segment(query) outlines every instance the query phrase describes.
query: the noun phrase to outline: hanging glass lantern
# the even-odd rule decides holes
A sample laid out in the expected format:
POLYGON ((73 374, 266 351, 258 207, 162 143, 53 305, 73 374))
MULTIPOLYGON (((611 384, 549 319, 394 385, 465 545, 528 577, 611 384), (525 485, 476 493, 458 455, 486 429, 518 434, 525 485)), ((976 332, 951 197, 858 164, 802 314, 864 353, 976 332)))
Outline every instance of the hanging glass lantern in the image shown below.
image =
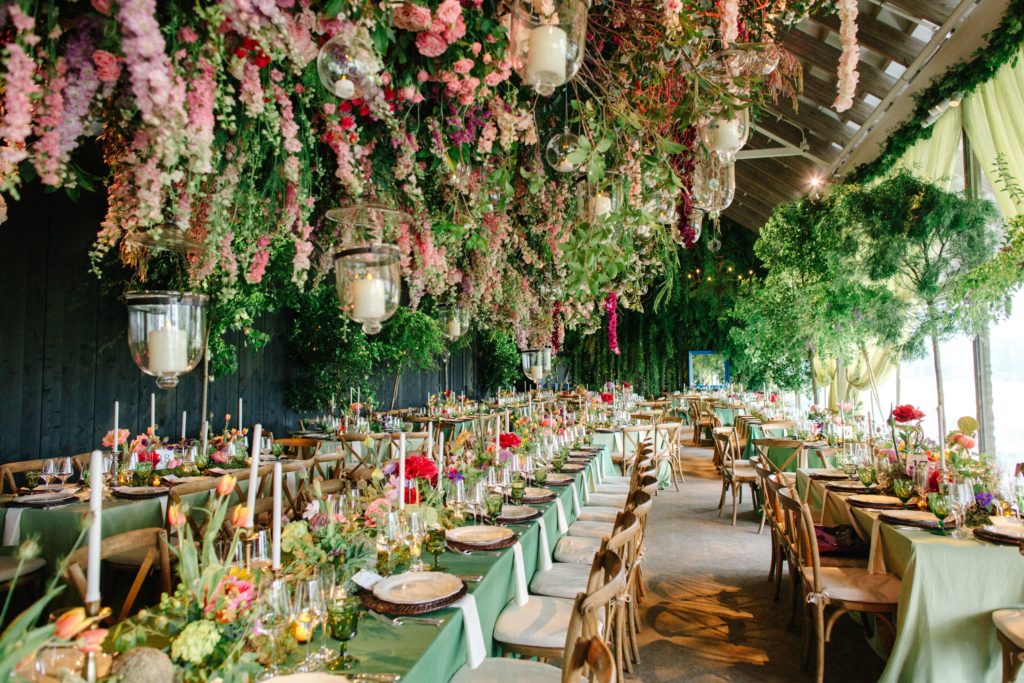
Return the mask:
POLYGON ((207 295, 170 291, 139 291, 125 294, 128 311, 128 343, 134 362, 145 374, 156 377, 159 388, 168 389, 176 387, 180 377, 194 369, 205 352, 207 343, 206 305, 207 295))
POLYGON ((724 163, 714 156, 697 161, 692 176, 691 197, 693 206, 708 212, 719 212, 725 210, 732 203, 735 193, 735 167, 733 163, 724 163))
POLYGON ((595 187, 585 180, 577 184, 577 200, 581 218, 590 223, 601 221, 619 208, 619 194, 615 187, 595 187))
POLYGON ((523 350, 521 353, 521 358, 523 371, 526 377, 537 384, 550 374, 551 368, 551 349, 549 348, 523 350))
POLYGON ((317 70, 321 82, 327 90, 342 99, 364 98, 369 99, 378 88, 379 74, 383 68, 383 64, 375 49, 371 38, 366 28, 358 25, 351 25, 333 37, 320 48, 317 58, 317 70))
POLYGON ((517 0, 512 8, 509 41, 509 50, 514 68, 524 83, 541 95, 548 96, 575 76, 583 60, 586 36, 588 2, 581 0, 570 0, 536 1, 517 0))
POLYGON ((454 341, 461 337, 469 331, 470 319, 469 310, 461 307, 454 307, 441 309, 439 318, 445 335, 449 340, 454 341))
POLYGON ((678 245, 688 249, 694 246, 700 239, 702 232, 702 227, 704 215, 704 211, 694 208, 689 214, 685 224, 679 224, 675 225, 670 228, 671 234, 674 240, 678 245))
POLYGON ((703 144, 709 151, 717 155, 722 162, 729 163, 734 162, 736 153, 746 144, 750 132, 749 109, 742 109, 730 116, 720 114, 704 117, 699 120, 697 126, 698 133, 703 144))
POLYGON ((401 274, 398 248, 392 245, 374 244, 350 246, 336 252, 334 261, 337 289, 342 311, 352 320, 361 323, 366 334, 376 334, 381 331, 383 322, 390 318, 397 310, 401 291, 401 274))
POLYGON ((208 250, 205 244, 194 238, 186 231, 173 224, 157 224, 144 231, 132 231, 124 237, 124 242, 129 245, 143 249, 155 251, 166 251, 184 254, 190 256, 201 256, 208 250))
POLYGON ((576 171, 581 162, 571 160, 569 156, 579 149, 579 140, 578 136, 566 130, 550 139, 546 146, 545 153, 545 158, 550 166, 555 170, 562 173, 570 173, 576 171))

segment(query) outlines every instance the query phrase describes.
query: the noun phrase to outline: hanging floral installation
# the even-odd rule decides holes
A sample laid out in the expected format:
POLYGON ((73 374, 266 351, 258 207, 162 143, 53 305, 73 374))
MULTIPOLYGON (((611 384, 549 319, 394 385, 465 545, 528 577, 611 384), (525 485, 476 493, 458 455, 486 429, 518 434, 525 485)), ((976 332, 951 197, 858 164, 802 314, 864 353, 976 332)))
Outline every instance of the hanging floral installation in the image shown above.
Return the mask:
POLYGON ((837 71, 838 80, 837 85, 838 94, 833 106, 838 113, 851 109, 859 78, 857 67, 860 55, 860 50, 857 40, 857 25, 858 7, 857 0, 838 0, 838 12, 840 20, 840 41, 842 50, 837 71))
MULTIPOLYGON (((615 291, 624 307, 636 307, 657 273, 674 274, 676 221, 658 219, 666 209, 682 221, 689 212, 689 171, 699 147, 692 129, 702 111, 755 108, 763 101, 796 96, 802 82, 798 63, 775 41, 778 30, 800 20, 818 3, 777 0, 606 0, 590 5, 580 0, 500 2, 493 0, 419 0, 385 4, 356 0, 225 0, 206 2, 119 0, 63 3, 23 0, 2 5, 4 105, 0 125, 0 214, 31 177, 53 188, 106 187, 108 206, 92 251, 94 271, 101 275, 127 264, 139 283, 208 292, 213 303, 213 334, 248 328, 280 291, 292 291, 298 300, 328 274, 336 248, 359 237, 351 227, 324 220, 327 210, 373 200, 405 211, 413 217, 382 237, 399 248, 408 307, 419 308, 425 301, 465 307, 482 327, 522 330, 522 342, 546 345, 566 329, 594 331, 601 323, 605 293, 615 291), (538 95, 546 86, 527 83, 536 64, 511 48, 522 43, 516 12, 549 12, 582 13, 584 31, 576 73, 571 63, 549 96, 538 95), (141 247, 138 235, 182 233, 204 247, 188 256, 141 247), (580 181, 615 198, 614 209, 591 217, 575 191, 580 181), (77 149, 97 144, 106 163, 105 177, 92 179, 76 160, 77 149), (744 68, 721 75, 723 47, 744 54, 744 68), (575 144, 553 163, 549 141, 561 133, 575 144)), ((844 3, 843 27, 854 21, 844 3)))

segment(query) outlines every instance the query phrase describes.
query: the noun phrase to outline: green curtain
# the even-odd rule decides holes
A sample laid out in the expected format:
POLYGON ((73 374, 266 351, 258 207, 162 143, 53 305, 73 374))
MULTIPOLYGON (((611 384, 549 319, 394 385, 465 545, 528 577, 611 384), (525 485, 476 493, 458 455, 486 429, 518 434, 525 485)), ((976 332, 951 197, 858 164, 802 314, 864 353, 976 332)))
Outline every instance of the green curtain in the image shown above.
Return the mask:
POLYGON ((951 189, 953 173, 956 161, 956 156, 960 150, 960 140, 962 129, 961 107, 950 107, 933 125, 933 131, 930 138, 921 140, 914 144, 895 165, 895 169, 905 168, 916 175, 941 187, 947 191, 951 189))
POLYGON ((996 159, 1001 156, 1011 177, 1024 187, 1024 61, 1017 59, 1015 63, 1009 62, 998 71, 993 79, 981 85, 962 102, 964 128, 974 154, 995 192, 997 203, 1004 217, 1008 219, 1024 213, 1024 205, 1015 202, 1008 192, 1003 188, 996 165, 996 159))

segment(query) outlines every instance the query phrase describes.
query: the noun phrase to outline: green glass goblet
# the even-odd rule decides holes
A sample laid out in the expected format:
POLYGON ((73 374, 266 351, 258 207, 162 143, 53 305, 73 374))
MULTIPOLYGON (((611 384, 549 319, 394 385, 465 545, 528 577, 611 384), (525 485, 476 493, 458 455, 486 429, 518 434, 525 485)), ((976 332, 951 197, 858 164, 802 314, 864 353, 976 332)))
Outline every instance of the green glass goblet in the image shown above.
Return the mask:
POLYGON ((510 492, 510 498, 513 504, 517 505, 521 505, 525 496, 526 480, 521 474, 517 474, 511 483, 510 492))
POLYGON ((444 528, 433 528, 428 533, 425 540, 425 546, 427 551, 433 555, 433 571, 439 571, 442 569, 439 564, 439 557, 445 551, 446 545, 446 537, 444 528))
POLYGON ((870 487, 875 481, 875 468, 869 465, 867 466, 862 466, 858 468, 857 472, 860 482, 866 487, 870 487))
POLYGON ((138 487, 145 486, 149 486, 151 482, 153 467, 152 463, 146 462, 138 462, 132 476, 132 485, 138 487))
POLYGON ((951 512, 951 501, 949 496, 945 494, 935 493, 928 493, 928 502, 930 510, 938 518, 938 529, 936 533, 940 535, 947 535, 944 524, 945 520, 951 512))
POLYGON ((547 480, 548 471, 546 467, 539 464, 534 470, 533 476, 535 485, 539 486, 543 486, 547 480))
POLYGON ((331 605, 328 609, 328 620, 332 637, 340 642, 339 655, 331 664, 332 670, 347 670, 352 668, 359 660, 348 654, 347 649, 349 640, 356 636, 360 611, 360 602, 358 598, 349 596, 331 605))
POLYGON ((504 504, 504 495, 498 492, 492 492, 486 496, 485 501, 486 511, 490 519, 492 525, 496 525, 504 504))
POLYGON ((914 483, 911 479, 900 477, 892 479, 892 487, 894 495, 906 504, 913 495, 914 491, 914 483))

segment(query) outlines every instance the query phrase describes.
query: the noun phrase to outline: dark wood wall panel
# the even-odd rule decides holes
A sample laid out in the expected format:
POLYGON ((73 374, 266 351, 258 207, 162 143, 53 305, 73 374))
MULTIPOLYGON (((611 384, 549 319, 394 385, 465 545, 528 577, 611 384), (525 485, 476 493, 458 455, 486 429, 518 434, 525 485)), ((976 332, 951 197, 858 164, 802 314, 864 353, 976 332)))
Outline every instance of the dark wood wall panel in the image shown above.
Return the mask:
MULTIPOLYGON (((9 218, 0 228, 0 341, 0 462, 81 453, 96 447, 106 431, 112 427, 114 400, 120 401, 121 426, 137 431, 148 426, 150 393, 157 394, 157 422, 162 435, 180 436, 181 410, 188 412, 188 434, 195 437, 200 426, 201 368, 183 377, 176 390, 162 391, 136 368, 128 352, 126 337, 127 314, 119 294, 109 282, 90 273, 89 252, 106 208, 103 195, 86 194, 74 202, 62 192, 48 192, 28 187, 20 202, 9 202, 9 218)), ((209 410, 214 414, 212 429, 220 431, 226 412, 236 420, 239 395, 244 399, 244 421, 249 428, 258 420, 279 436, 295 428, 301 416, 284 404, 289 379, 288 318, 285 312, 264 316, 257 326, 270 334, 271 341, 259 352, 241 344, 237 373, 213 379, 209 387, 209 410)), ((443 389, 444 371, 440 361, 437 369, 402 377, 397 406, 423 405, 429 393, 443 389)), ((449 373, 451 389, 477 395, 476 349, 471 346, 452 354, 449 373)), ((389 404, 394 377, 381 377, 371 380, 382 403, 389 404)))

